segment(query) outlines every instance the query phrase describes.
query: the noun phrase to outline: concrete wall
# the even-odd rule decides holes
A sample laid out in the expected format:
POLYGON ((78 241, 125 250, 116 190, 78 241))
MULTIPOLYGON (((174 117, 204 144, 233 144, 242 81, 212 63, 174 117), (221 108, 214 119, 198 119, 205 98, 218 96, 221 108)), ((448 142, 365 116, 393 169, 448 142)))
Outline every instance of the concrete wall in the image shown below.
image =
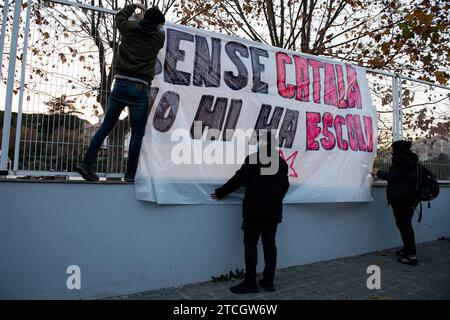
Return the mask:
MULTIPOLYGON (((208 280, 215 276, 243 267, 243 252, 240 210, 239 205, 203 205, 195 206, 167 205, 163 206, 134 200, 134 186, 123 184, 33 183, 1 181, 0 189, 0 298, 6 299, 27 298, 48 298, 71 299, 100 297, 130 293, 208 280), (78 265, 81 269, 81 290, 68 290, 66 286, 66 268, 70 265, 78 265)), ((385 187, 374 187, 373 192, 375 201, 370 203, 350 204, 333 204, 285 205, 284 222, 280 225, 277 237, 279 252, 278 267, 287 267, 358 254, 401 245, 390 208, 385 204, 385 187)), ((424 207, 424 219, 420 225, 415 225, 417 242, 434 240, 441 236, 450 236, 450 188, 442 187, 440 196, 432 204, 431 211, 424 207)))

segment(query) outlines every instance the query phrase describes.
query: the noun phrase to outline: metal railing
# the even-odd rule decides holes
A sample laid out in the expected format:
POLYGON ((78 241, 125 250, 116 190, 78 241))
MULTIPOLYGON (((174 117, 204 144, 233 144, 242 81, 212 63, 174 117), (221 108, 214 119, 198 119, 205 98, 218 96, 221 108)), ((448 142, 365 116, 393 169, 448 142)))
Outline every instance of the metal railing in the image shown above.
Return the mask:
MULTIPOLYGON (((114 25, 114 17, 115 11, 74 2, 64 1, 49 1, 45 2, 29 1, 24 14, 20 15, 21 5, 16 5, 14 9, 14 17, 10 23, 11 37, 10 48, 22 47, 20 80, 14 77, 16 59, 9 59, 4 119, 2 150, 8 145, 14 145, 13 172, 18 175, 73 175, 76 167, 101 121, 101 117, 105 110, 112 81, 114 56, 117 52, 119 35, 114 25), (25 19, 24 36, 22 42, 16 36, 23 25, 25 19), (13 102, 17 103, 17 112, 12 112, 13 102), (7 132, 15 132, 14 140, 10 141, 12 136, 7 132), (33 11, 33 21, 29 20, 33 11)), ((109 177, 120 176, 124 170, 127 156, 128 121, 126 110, 122 115, 118 125, 107 139, 99 152, 96 171, 109 177)), ((7 153, 2 157, 1 168, 5 168, 4 163, 7 153)), ((16 56, 15 50, 10 50, 8 57, 16 56)), ((7 19, 2 19, 2 25, 6 25, 7 19)))
MULTIPOLYGON (((4 0, 1 31, 0 52, 8 74, 4 76, 0 65, 0 92, 5 92, 2 134, 2 150, 9 150, 1 153, 0 169, 6 174, 42 176, 47 175, 75 175, 75 167, 80 160, 100 122, 107 104, 108 94, 111 87, 115 56, 120 38, 113 20, 116 11, 81 3, 63 0, 41 2, 29 0, 24 11, 20 0, 14 3, 14 10, 9 10, 10 0, 4 0), (7 166, 12 162, 12 168, 7 166)), ((442 124, 450 118, 449 87, 379 70, 366 69, 373 99, 378 111, 379 125, 379 144, 376 166, 389 166, 391 142, 402 138, 410 138, 422 161, 442 180, 450 180, 450 135, 442 124)), ((118 125, 105 142, 99 154, 96 169, 101 175, 109 177, 121 176, 124 171, 127 155, 129 128, 126 111, 118 125)))

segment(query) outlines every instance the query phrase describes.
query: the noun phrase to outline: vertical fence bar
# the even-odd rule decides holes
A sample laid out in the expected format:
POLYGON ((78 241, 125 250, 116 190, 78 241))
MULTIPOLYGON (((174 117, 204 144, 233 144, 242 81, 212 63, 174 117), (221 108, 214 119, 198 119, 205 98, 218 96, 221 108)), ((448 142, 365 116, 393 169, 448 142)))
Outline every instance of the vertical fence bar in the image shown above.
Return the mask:
MULTIPOLYGON (((0 42, 0 55, 1 61, 3 61, 4 45, 6 32, 9 4, 9 0, 5 0, 4 2, 4 6, 2 14, 2 24, 0 42)), ((2 63, 0 63, 0 80, 2 77, 2 63)))
POLYGON ((16 0, 14 10, 13 27, 11 37, 10 56, 8 70, 7 87, 6 91, 5 106, 3 126, 3 131, 1 149, 2 150, 0 160, 0 175, 7 175, 8 173, 9 137, 10 138, 11 123, 12 105, 14 85, 15 71, 17 50, 20 21, 20 16, 22 5, 22 0, 16 0))
POLYGON ((404 81, 400 78, 397 79, 398 83, 398 94, 399 98, 398 111, 398 132, 399 140, 401 140, 404 138, 403 133, 403 106, 402 87, 402 81, 404 81))
POLYGON ((24 36, 24 40, 22 56, 21 72, 20 87, 19 97, 17 118, 16 127, 15 144, 13 168, 13 172, 17 172, 18 168, 19 158, 20 144, 21 132, 23 99, 24 91, 24 87, 26 72, 26 66, 28 47, 28 42, 30 22, 30 17, 32 2, 34 0, 28 0, 27 4, 26 19, 24 36))
POLYGON ((397 75, 393 77, 392 78, 392 89, 393 109, 393 141, 395 141, 400 140, 399 127, 399 98, 398 77, 397 75))

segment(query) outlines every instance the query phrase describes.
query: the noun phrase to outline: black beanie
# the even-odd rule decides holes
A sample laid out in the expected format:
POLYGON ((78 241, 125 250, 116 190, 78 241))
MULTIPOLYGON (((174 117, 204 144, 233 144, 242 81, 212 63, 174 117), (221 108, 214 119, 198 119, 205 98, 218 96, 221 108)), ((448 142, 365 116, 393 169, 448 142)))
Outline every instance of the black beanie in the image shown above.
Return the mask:
POLYGON ((145 11, 144 18, 144 20, 148 20, 152 22, 156 25, 165 23, 165 18, 162 12, 156 7, 152 7, 145 11))
POLYGON ((413 142, 404 140, 400 140, 398 141, 393 142, 392 146, 393 150, 393 154, 408 153, 410 150, 413 142))

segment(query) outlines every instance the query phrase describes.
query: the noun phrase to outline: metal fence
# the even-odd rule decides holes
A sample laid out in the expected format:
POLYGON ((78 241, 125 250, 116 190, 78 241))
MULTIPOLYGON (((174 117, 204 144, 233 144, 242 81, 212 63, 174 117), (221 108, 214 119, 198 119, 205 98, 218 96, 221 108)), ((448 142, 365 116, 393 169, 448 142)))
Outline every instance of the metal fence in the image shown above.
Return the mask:
MULTIPOLYGON (((102 120, 102 116, 107 105, 108 93, 111 87, 114 61, 120 38, 114 24, 114 11, 102 8, 96 8, 76 3, 63 1, 29 1, 18 19, 16 12, 20 11, 20 6, 15 6, 13 19, 7 22, 7 29, 11 30, 11 38, 4 38, 10 50, 5 45, 4 55, 9 64, 9 70, 15 70, 16 77, 2 77, 2 81, 5 86, 14 85, 6 90, 7 105, 12 103, 18 107, 10 114, 12 119, 9 153, 13 155, 11 171, 19 175, 72 175, 91 139, 102 120), (19 54, 15 54, 14 47, 20 47, 19 54), (17 60, 17 67, 12 66, 13 60, 17 60), (19 58, 8 59, 15 56, 19 58)), ((116 128, 107 139, 100 150, 95 170, 110 177, 117 176, 124 172, 127 155, 128 123, 127 112, 124 111, 116 128)), ((5 118, 7 123, 11 120, 5 118)))
MULTIPOLYGON (((112 81, 114 62, 120 38, 114 24, 114 11, 103 8, 62 0, 54 1, 43 1, 31 0, 27 2, 15 1, 13 7, 9 0, 4 0, 0 46, 2 57, 0 91, 5 97, 5 109, 0 113, 2 124, 2 151, 0 166, 0 170, 11 174, 39 176, 62 175, 76 175, 74 172, 95 131, 101 123, 112 81)), ((378 110, 378 154, 375 162, 378 167, 387 168, 390 163, 390 146, 392 141, 402 138, 413 140, 413 147, 422 161, 442 180, 450 180, 450 135, 447 123, 450 117, 450 88, 444 86, 385 72, 367 69, 372 98, 378 110)), ((127 114, 125 110, 118 124, 104 144, 99 154, 96 169, 102 176, 113 177, 121 176, 125 169, 129 131, 127 114)))
POLYGON ((378 147, 375 165, 380 168, 387 169, 391 163, 391 143, 396 140, 405 139, 413 141, 412 150, 419 155, 419 160, 442 181, 450 181, 450 132, 449 128, 450 114, 450 88, 444 86, 406 77, 401 75, 393 75, 376 71, 368 70, 372 96, 378 112, 378 147))

